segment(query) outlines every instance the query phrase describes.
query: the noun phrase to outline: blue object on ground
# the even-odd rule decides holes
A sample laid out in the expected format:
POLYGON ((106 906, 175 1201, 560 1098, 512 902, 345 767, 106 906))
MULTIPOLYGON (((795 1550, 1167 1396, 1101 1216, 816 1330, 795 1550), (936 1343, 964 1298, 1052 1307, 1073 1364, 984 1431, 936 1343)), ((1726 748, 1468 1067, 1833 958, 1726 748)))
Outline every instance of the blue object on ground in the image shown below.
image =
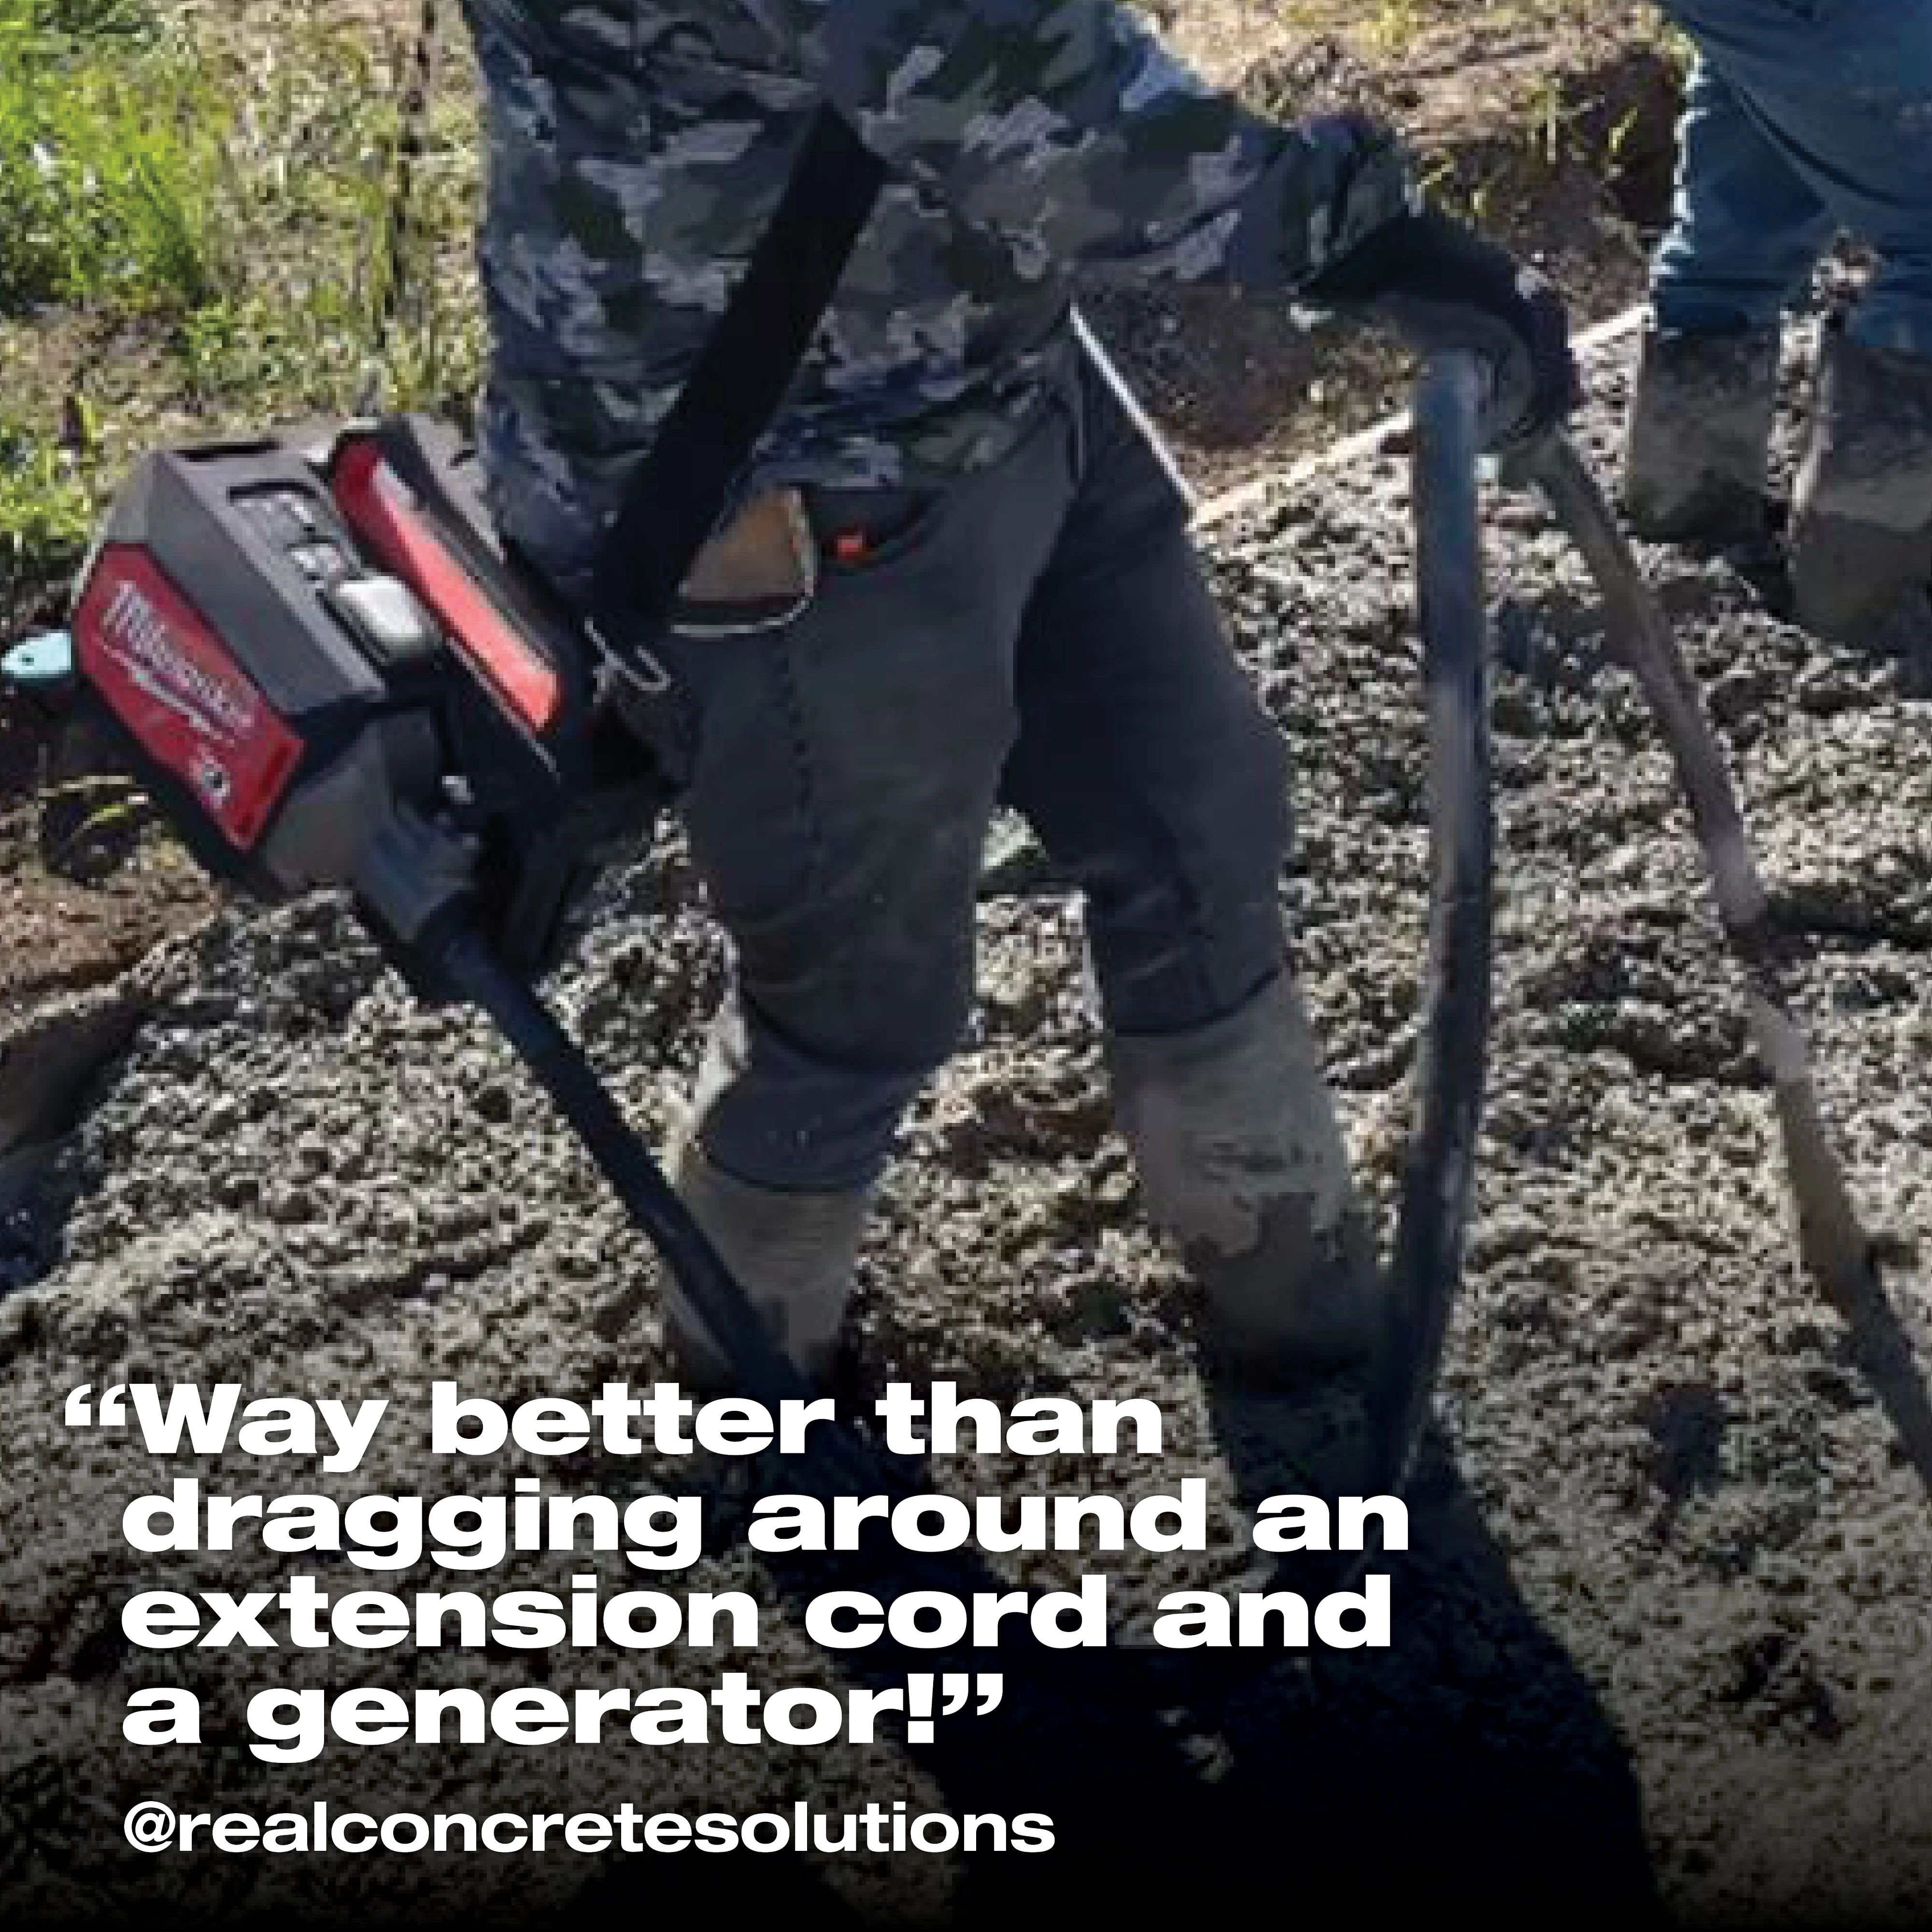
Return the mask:
POLYGON ((51 632, 28 638, 8 650, 0 658, 0 683, 34 696, 56 692, 71 680, 76 671, 72 638, 65 632, 51 632))

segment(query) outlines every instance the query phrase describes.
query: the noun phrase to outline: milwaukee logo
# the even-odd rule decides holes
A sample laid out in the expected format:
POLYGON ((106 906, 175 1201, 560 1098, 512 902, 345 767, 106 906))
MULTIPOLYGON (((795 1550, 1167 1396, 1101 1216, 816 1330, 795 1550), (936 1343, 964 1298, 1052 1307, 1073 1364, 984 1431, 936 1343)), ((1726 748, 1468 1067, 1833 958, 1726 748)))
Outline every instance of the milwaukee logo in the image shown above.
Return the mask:
POLYGON ((206 735, 232 742, 246 737, 256 727, 258 711, 253 694, 195 662, 140 584, 124 578, 114 586, 100 619, 102 641, 122 662, 134 680, 152 697, 184 714, 206 735))

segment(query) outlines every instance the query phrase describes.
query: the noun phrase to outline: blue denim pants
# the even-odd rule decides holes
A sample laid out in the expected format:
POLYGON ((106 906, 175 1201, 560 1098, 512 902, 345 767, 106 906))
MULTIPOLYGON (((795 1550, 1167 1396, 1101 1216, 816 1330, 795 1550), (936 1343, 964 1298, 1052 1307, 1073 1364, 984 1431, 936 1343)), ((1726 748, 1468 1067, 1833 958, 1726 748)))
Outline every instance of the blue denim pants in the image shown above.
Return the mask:
POLYGON ((826 556, 815 596, 777 629, 673 633, 663 652, 675 690, 643 728, 683 790, 680 807, 694 862, 734 952, 733 987, 714 1026, 694 1108, 698 1140, 712 1162, 755 1185, 814 1192, 862 1187, 884 1167, 904 1108, 962 1037, 975 988, 975 907, 986 832, 1000 802, 1017 808, 1083 893, 1090 954, 1108 1025, 1123 1033, 1165 1033, 1207 1024, 1240 1006, 1283 968, 1280 884, 1288 838, 1286 748, 1233 654, 1192 548, 1183 497, 1101 371, 1083 358, 1080 372, 1006 459, 940 490, 811 490, 806 502, 826 556))
POLYGON ((1871 247, 1877 260, 1869 285, 1847 324, 1850 334, 1868 346, 1932 358, 1932 0, 1661 0, 1664 11, 1690 34, 1699 50, 1683 116, 1673 224, 1655 260, 1652 290, 1656 322, 1664 329, 1713 333, 1770 326, 1802 291, 1820 255, 1839 230, 1871 247))

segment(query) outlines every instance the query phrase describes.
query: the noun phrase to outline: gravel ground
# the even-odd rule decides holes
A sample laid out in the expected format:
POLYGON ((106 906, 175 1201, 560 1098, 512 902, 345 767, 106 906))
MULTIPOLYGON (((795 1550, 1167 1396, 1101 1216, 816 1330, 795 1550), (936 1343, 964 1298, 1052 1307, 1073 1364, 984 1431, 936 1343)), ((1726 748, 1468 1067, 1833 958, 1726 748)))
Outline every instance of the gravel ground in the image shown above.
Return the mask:
MULTIPOLYGON (((251 1395, 391 1395, 399 1415, 352 1478, 227 1457, 220 1485, 403 1492, 467 1487, 412 1448, 434 1379, 506 1401, 651 1378, 662 1360, 640 1245, 574 1148, 472 1017, 417 1008, 332 905, 224 919, 166 974, 160 1004, 1 1250, 0 1900, 21 1923, 533 1922, 623 1906, 902 1920, 1033 1918, 1050 1904, 1157 1914, 1250 1896, 1368 1910, 1474 1905, 1502 1918, 1673 1916, 1693 1924, 1924 1923, 1932 1900, 1932 1506, 1794 1258, 1771 1113, 1669 767, 1632 686, 1610 670, 1581 566, 1526 508, 1500 505, 1491 524, 1496 586, 1510 600, 1496 687, 1498 1004, 1477 1225, 1386 1651, 1014 1656, 1000 1714, 941 1720, 934 1744, 687 1748, 332 1748, 308 1765, 266 1766, 246 1750, 245 1694, 274 1684, 707 1685, 719 1664, 680 1653, 134 1651, 119 1635, 119 1604, 136 1588, 278 1588, 295 1558, 134 1555, 120 1538, 122 1504, 196 1466, 150 1461, 119 1434, 64 1429, 62 1402, 77 1384, 236 1381, 251 1395), (538 1810, 853 1809, 1052 1811, 1060 1847, 1047 1857, 140 1858, 122 1846, 121 1814, 146 1796, 199 1810, 538 1810), (118 1741, 124 1700, 144 1684, 199 1688, 210 1717, 200 1751, 140 1752, 118 1741)), ((1008 1587, 1048 1588, 1102 1568, 1128 1630, 1161 1589, 1234 1586, 1244 1572, 1240 1499, 1294 1486, 1269 1408, 1216 1396, 1196 1372, 1188 1285, 1139 1227, 1124 1151, 1108 1134, 1072 908, 1050 890, 991 894, 982 907, 982 1004, 971 1042, 919 1109, 864 1262, 862 1370, 872 1382, 950 1377, 977 1394, 1152 1396, 1170 1424, 1160 1462, 938 1459, 941 1487, 1160 1489, 1205 1475, 1224 1531, 1204 1557, 989 1558, 1008 1587)), ((1750 559, 1651 558, 1726 737, 1774 890, 1794 928, 1825 1100, 1912 1334, 1925 1331, 1932 1206, 1930 626, 1916 617, 1870 656, 1822 648, 1766 612, 1777 594, 1750 559)), ((1216 580, 1256 679, 1298 748, 1297 941, 1365 1175, 1388 1208, 1408 1103, 1426 844, 1402 469, 1391 460, 1329 477, 1214 541, 1216 580)), ((550 990, 642 1129, 662 1135, 721 977, 722 956, 670 842, 601 889, 594 928, 550 990)), ((802 1636, 797 1577, 736 1550, 709 1557, 664 1587, 752 1589, 770 1607, 752 1678, 770 1687, 862 1681, 802 1636)), ((484 1485, 541 1472, 557 1487, 643 1493, 689 1483, 684 1465, 493 1459, 484 1485)), ((620 1559, 526 1558, 492 1575, 493 1590, 628 1575, 620 1559)), ((1598 372, 1586 436, 1601 462, 1624 376, 1622 347, 1598 372)), ((442 1588, 445 1574, 370 1574, 318 1560, 324 1587, 442 1588)))

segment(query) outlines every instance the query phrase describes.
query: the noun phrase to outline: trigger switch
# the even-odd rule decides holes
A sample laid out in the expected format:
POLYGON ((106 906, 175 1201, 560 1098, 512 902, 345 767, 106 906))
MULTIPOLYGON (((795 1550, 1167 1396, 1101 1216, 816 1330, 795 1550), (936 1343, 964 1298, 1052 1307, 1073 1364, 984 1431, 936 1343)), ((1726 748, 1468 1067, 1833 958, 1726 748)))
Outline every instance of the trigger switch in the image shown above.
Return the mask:
POLYGON ((441 647, 441 635, 432 620, 410 589, 398 579, 385 575, 368 575, 338 583, 326 592, 328 604, 350 630, 376 668, 386 670, 404 669, 428 658, 441 647))

